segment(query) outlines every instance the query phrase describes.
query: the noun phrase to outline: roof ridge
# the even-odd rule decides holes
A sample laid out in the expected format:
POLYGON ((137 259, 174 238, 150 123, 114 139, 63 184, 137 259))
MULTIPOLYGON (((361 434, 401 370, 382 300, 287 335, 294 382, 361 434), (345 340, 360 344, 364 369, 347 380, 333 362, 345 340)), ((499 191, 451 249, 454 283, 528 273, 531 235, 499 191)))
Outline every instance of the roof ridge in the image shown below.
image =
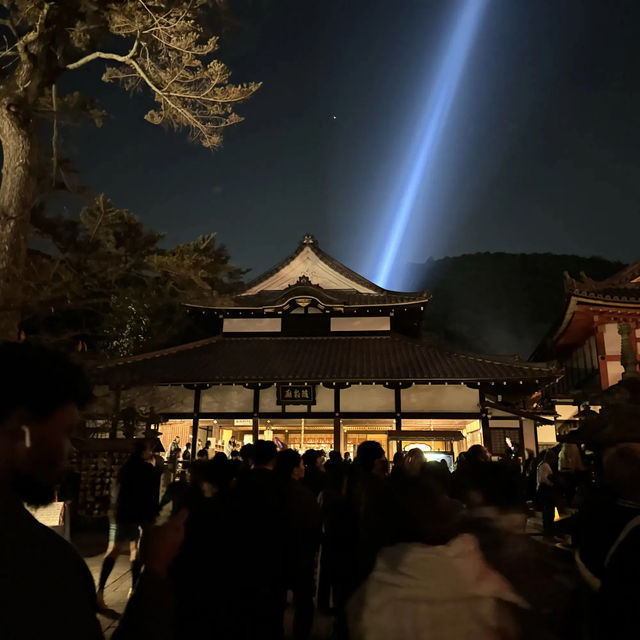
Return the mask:
POLYGON ((254 287, 259 283, 264 281, 292 262, 304 249, 308 245, 303 242, 300 242, 295 250, 288 256, 248 282, 243 290, 239 295, 248 290, 254 287))
POLYGON ((222 336, 219 335, 208 338, 163 349, 132 356, 128 356, 107 361, 100 364, 96 367, 98 369, 147 360, 162 356, 198 348, 219 341, 222 336))
POLYGON ((550 366, 544 362, 532 362, 522 359, 517 355, 513 356, 496 354, 479 354, 471 352, 455 350, 447 347, 440 347, 436 345, 431 345, 395 334, 390 337, 398 337, 408 342, 413 342, 415 347, 431 349, 454 357, 458 357, 479 362, 483 362, 491 364, 504 364, 534 369, 555 369, 555 366, 550 366))
POLYGON ((481 354, 473 354, 454 352, 448 352, 453 356, 457 356, 472 360, 494 364, 507 364, 517 366, 522 366, 526 368, 537 369, 555 369, 554 365, 549 367, 549 363, 541 362, 532 362, 508 356, 481 354))
POLYGON ((624 267, 620 270, 607 278, 600 280, 594 280, 590 278, 587 280, 578 280, 571 278, 573 287, 573 291, 591 291, 605 289, 612 286, 623 287, 631 285, 633 287, 640 286, 640 283, 631 283, 632 280, 640 276, 640 259, 624 267))
POLYGON ((311 250, 322 260, 327 264, 346 277, 362 285, 372 289, 378 293, 388 293, 390 292, 351 269, 335 258, 324 251, 316 243, 311 245, 310 246, 311 250))
POLYGON ((510 364, 516 366, 524 366, 527 368, 540 368, 549 369, 548 363, 542 362, 532 362, 522 359, 518 356, 512 356, 496 354, 475 354, 467 352, 459 352, 450 350, 448 353, 453 356, 457 356, 477 361, 495 364, 510 364))
POLYGON ((598 282, 598 284, 609 285, 616 284, 614 285, 631 284, 627 278, 634 279, 640 275, 640 259, 638 261, 631 263, 612 276, 602 281, 598 282))

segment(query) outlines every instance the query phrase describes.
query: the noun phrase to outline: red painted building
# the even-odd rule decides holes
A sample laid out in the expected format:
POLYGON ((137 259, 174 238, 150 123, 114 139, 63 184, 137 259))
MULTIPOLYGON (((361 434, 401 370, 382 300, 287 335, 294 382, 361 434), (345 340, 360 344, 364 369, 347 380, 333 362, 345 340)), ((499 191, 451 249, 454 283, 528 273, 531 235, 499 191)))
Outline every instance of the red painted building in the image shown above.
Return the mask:
POLYGON ((554 388, 554 396, 565 404, 571 402, 575 406, 592 393, 606 389, 620 381, 623 370, 621 362, 621 347, 623 334, 629 333, 630 343, 636 357, 640 352, 640 261, 627 267, 608 279, 601 281, 595 281, 583 276, 579 281, 566 275, 567 301, 564 314, 534 353, 532 359, 556 360, 564 367, 565 375, 554 388))

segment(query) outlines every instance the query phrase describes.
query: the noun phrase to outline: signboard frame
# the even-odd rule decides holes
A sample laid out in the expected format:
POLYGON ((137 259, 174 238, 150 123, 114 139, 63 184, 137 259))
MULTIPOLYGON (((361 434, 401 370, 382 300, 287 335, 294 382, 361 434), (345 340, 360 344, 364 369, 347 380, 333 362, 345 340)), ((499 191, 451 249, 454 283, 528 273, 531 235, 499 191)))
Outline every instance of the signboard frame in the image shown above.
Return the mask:
POLYGON ((315 385, 295 384, 279 384, 277 387, 277 404, 281 406, 292 405, 307 405, 311 406, 316 404, 316 390, 315 385))

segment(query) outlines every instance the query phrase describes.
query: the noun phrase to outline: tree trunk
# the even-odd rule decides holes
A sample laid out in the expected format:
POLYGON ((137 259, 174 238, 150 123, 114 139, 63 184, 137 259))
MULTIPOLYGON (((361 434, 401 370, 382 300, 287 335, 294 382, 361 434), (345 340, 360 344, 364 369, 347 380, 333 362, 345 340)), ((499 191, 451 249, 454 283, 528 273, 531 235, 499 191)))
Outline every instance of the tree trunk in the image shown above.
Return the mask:
POLYGON ((0 187, 0 340, 16 340, 18 335, 22 301, 22 285, 27 246, 30 216, 36 189, 36 180, 34 168, 34 137, 28 109, 23 109, 18 101, 5 96, 0 98, 0 140, 3 155, 2 180, 0 187))

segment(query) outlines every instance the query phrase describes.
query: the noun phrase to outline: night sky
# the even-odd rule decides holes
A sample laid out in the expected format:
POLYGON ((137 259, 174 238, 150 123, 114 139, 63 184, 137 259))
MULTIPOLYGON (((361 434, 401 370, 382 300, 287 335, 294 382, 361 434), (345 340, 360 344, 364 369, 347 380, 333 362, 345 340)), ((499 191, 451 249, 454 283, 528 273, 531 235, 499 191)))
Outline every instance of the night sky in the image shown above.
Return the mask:
MULTIPOLYGON (((91 188, 104 192, 119 206, 134 210, 148 226, 167 233, 167 243, 183 242, 214 230, 228 247, 235 263, 258 273, 291 252, 304 233, 314 233, 323 248, 352 267, 371 276, 382 247, 379 240, 394 209, 389 196, 403 184, 403 165, 460 1, 448 0, 334 0, 322 3, 299 0, 244 1, 236 5, 237 24, 226 33, 219 57, 229 64, 237 81, 261 80, 264 84, 256 96, 238 109, 247 120, 228 131, 223 150, 211 153, 188 142, 184 134, 165 131, 142 120, 151 100, 129 97, 118 87, 99 83, 100 67, 81 73, 80 82, 112 112, 112 119, 100 130, 84 128, 66 131, 65 143, 91 188)), ((640 258, 640 39, 640 1, 489 0, 451 111, 403 245, 402 260, 413 261, 477 251, 550 252, 597 255, 629 262, 640 258)))

